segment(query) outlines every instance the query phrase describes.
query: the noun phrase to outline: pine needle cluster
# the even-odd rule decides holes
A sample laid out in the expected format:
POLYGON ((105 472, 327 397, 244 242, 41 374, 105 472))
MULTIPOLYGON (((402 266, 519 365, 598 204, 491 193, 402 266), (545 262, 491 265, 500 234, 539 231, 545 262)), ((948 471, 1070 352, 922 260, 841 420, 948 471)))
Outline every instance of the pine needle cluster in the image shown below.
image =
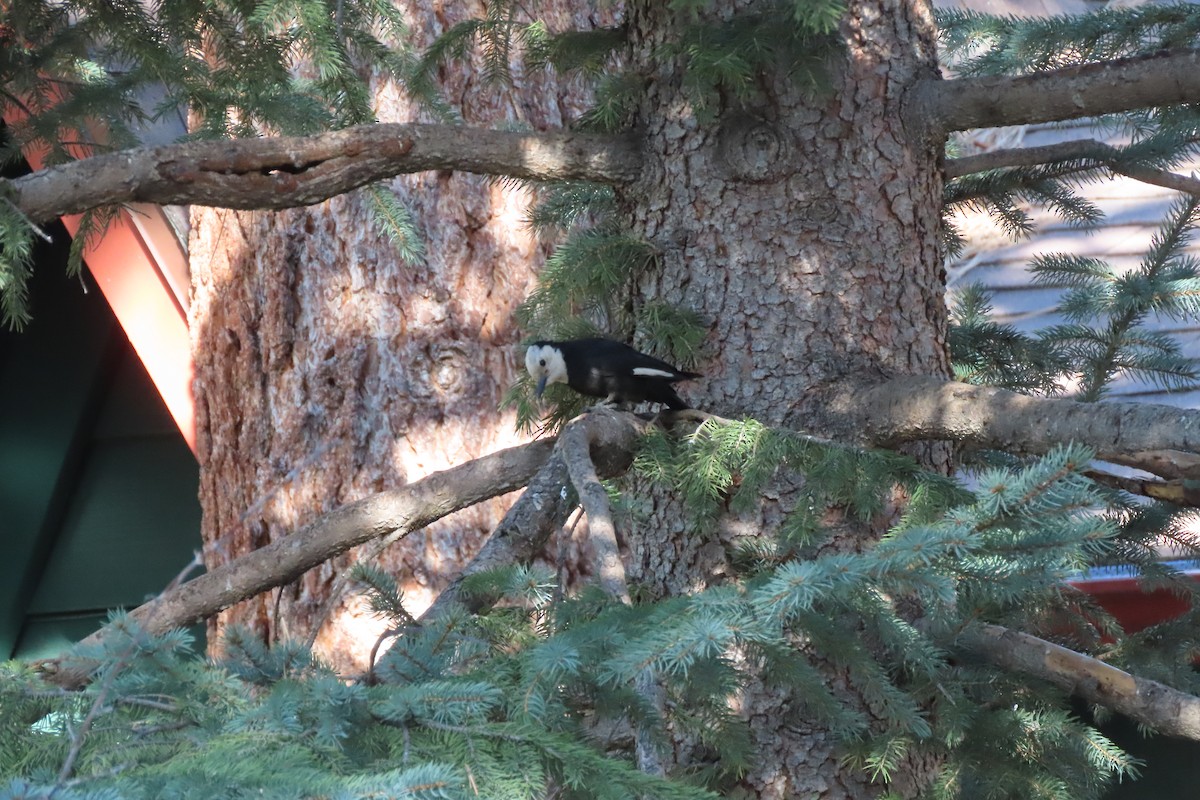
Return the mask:
POLYGON ((1079 194, 1078 189, 1084 182, 1095 179, 1106 167, 1105 163, 1097 159, 1078 158, 1030 167, 1017 167, 987 171, 954 179, 948 182, 943 193, 944 244, 951 255, 961 252, 963 240, 951 220, 952 214, 976 212, 989 214, 1011 238, 1017 239, 1033 234, 1034 226, 1028 210, 1029 206, 1041 206, 1053 211, 1068 224, 1075 227, 1093 226, 1102 220, 1102 214, 1095 205, 1079 194))
MULTIPOLYGON (((1192 3, 1182 3, 1103 9, 1087 14, 1044 17, 993 16, 960 9, 938 10, 939 33, 946 64, 954 73, 966 76, 1017 75, 1115 59, 1140 57, 1171 48, 1195 48, 1200 39, 1200 14, 1192 3)), ((1098 126, 1109 128, 1121 145, 1082 141, 1069 155, 1034 166, 1018 166, 960 177, 948 182, 945 195, 947 214, 959 207, 987 211, 1014 237, 1028 234, 1033 228, 1023 203, 1048 207, 1071 225, 1092 225, 1099 221, 1098 211, 1079 193, 1080 188, 1116 174, 1129 174, 1141 168, 1172 169, 1200 152, 1200 115, 1192 105, 1149 109, 1095 120, 1098 126)), ((962 241, 947 220, 946 240, 951 252, 956 252, 962 241)))
MULTIPOLYGON (((1083 629, 1090 647, 1120 627, 1074 599, 1064 580, 1111 557, 1122 535, 1120 514, 1112 513, 1106 492, 1081 475, 1092 454, 1078 447, 1065 447, 1019 469, 999 468, 978 473, 973 493, 942 477, 921 472, 914 463, 891 453, 863 453, 745 423, 708 423, 684 441, 652 436, 638 460, 638 470, 684 492, 686 505, 699 515, 744 506, 760 498, 762 485, 779 470, 796 470, 806 477, 796 507, 774 538, 753 537, 737 560, 740 590, 730 591, 727 602, 743 610, 736 627, 742 651, 768 645, 753 662, 804 698, 808 708, 842 737, 848 761, 882 782, 918 752, 938 752, 945 760, 934 797, 1095 797, 1113 776, 1136 774, 1136 764, 1089 725, 1063 711, 1058 691, 1024 679, 1005 678, 956 650, 956 631, 974 622, 990 621, 1060 639, 1067 630, 1083 629), (864 552, 823 554, 825 514, 835 510, 865 519, 878 513, 887 488, 900 485, 914 498, 905 516, 878 544, 864 552), (842 696, 830 696, 822 665, 833 663, 879 717, 868 720, 842 696), (780 666, 772 657, 787 658, 786 680, 772 671, 780 666), (899 611, 907 605, 922 610, 916 620, 899 611), (758 626, 782 636, 767 640, 758 626)), ((653 635, 664 640, 672 636, 665 622, 653 635)), ((709 603, 728 589, 701 594, 709 603)))
POLYGON ((980 286, 969 287, 957 295, 952 312, 951 350, 958 379, 973 383, 1000 386, 1027 393, 1058 394, 1066 382, 1077 383, 1076 398, 1087 403, 1102 399, 1120 375, 1139 375, 1169 389, 1193 385, 1200 377, 1195 359, 1185 355, 1175 337, 1149 329, 1146 324, 1158 319, 1187 320, 1200 317, 1200 262, 1187 251, 1200 217, 1200 198, 1185 197, 1175 203, 1137 267, 1122 272, 1100 259, 1064 253, 1037 256, 1029 266, 1034 284, 1064 290, 1055 310, 1067 321, 1027 335, 989 319, 990 300, 980 286))
MULTIPOLYGON (((1091 453, 1068 446, 1018 471, 998 470, 983 477, 972 494, 893 456, 840 452, 750 423, 735 423, 671 447, 694 448, 700 482, 748 492, 786 456, 819 482, 822 468, 845 474, 881 471, 927 498, 883 540, 861 551, 750 560, 737 580, 693 595, 626 607, 591 591, 557 598, 544 571, 515 566, 480 577, 469 590, 504 594, 507 600, 485 618, 453 613, 417 627, 385 576, 361 576, 381 594, 376 607, 392 618, 397 639, 366 682, 346 682, 296 644, 265 645, 241 630, 229 634, 224 661, 209 665, 189 653, 186 633, 150 636, 119 616, 98 648, 78 648, 67 661, 92 670, 93 681, 83 693, 51 691, 26 669, 11 665, 0 684, 0 769, 10 782, 0 797, 205 797, 230 795, 449 798, 475 796, 540 799, 550 787, 566 798, 708 798, 730 786, 752 761, 751 732, 729 702, 753 676, 791 697, 841 737, 848 760, 883 782, 908 758, 934 753, 944 758, 943 797, 974 786, 1004 786, 1009 796, 1035 796, 1047 786, 1060 787, 1050 797, 1094 797, 1110 776, 1131 774, 1137 766, 1090 727, 1062 712, 1059 692, 995 675, 959 653, 955 632, 976 620, 1031 624, 1037 609, 1063 592, 1062 579, 1094 559, 1117 534, 1114 521, 1100 513, 1104 499, 1081 473, 1091 453), (710 755, 710 768, 659 778, 636 770, 631 755, 634 730, 689 732, 710 755), (647 678, 663 689, 665 704, 651 704, 636 689, 647 678), (850 682, 851 694, 830 689, 830 673, 850 682)), ((821 503, 854 501, 854 514, 872 514, 873 502, 844 488, 823 492, 821 503)))
POLYGON ((1087 14, 1042 17, 1010 15, 996 16, 965 9, 948 8, 937 11, 941 47, 944 58, 958 74, 969 75, 1023 74, 1094 62, 1152 54, 1165 49, 1193 47, 1200 29, 1200 11, 1190 2, 1102 8, 1087 14))
POLYGON ((1043 337, 1023 334, 1011 325, 998 323, 991 316, 992 307, 990 296, 980 284, 972 284, 955 293, 951 308, 951 324, 948 339, 955 379, 967 383, 1000 387, 1027 394, 1057 395, 1063 392, 1062 378, 1071 372, 1070 362, 1066 355, 1043 337))
POLYGON ((268 648, 245 631, 234 630, 226 641, 226 658, 210 665, 191 653, 185 632, 150 637, 124 616, 112 621, 102 649, 76 649, 69 662, 94 669, 92 684, 81 693, 48 690, 35 674, 15 665, 7 666, 0 684, 0 798, 158 798, 265 797, 407 798, 430 800, 479 797, 542 799, 551 785, 565 798, 628 798, 652 796, 673 800, 705 800, 716 796, 699 787, 646 775, 619 758, 611 758, 578 732, 582 719, 567 712, 571 694, 563 690, 580 664, 565 642, 528 648, 518 657, 505 654, 481 627, 468 620, 450 619, 406 637, 391 665, 407 657, 407 666, 383 670, 391 680, 375 685, 347 682, 322 665, 302 646, 285 643, 268 648))

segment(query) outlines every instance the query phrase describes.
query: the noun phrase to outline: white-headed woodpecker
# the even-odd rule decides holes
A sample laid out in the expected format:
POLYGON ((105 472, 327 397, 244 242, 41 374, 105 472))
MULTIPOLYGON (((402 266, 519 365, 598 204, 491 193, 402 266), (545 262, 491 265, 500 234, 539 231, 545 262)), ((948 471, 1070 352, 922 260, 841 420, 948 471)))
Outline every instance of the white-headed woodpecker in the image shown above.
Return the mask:
POLYGON ((603 398, 608 402, 650 402, 663 404, 677 410, 689 408, 671 385, 676 382, 701 377, 698 373, 682 371, 661 360, 642 353, 623 343, 603 338, 588 338, 568 341, 540 341, 532 343, 526 351, 525 360, 527 370, 536 383, 536 393, 540 398, 547 384, 564 383, 580 394, 603 398))

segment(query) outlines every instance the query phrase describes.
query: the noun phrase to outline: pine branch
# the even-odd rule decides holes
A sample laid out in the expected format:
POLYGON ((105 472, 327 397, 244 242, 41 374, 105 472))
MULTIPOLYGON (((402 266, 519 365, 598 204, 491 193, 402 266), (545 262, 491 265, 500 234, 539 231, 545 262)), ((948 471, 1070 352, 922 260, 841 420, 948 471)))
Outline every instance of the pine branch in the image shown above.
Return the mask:
POLYGON ((1168 480, 1129 478, 1089 469, 1083 473, 1096 482, 1128 493, 1187 507, 1200 507, 1200 490, 1193 480, 1180 479, 1168 480))
MULTIPOLYGON (((309 569, 360 544, 396 531, 416 531, 452 512, 524 486, 550 456, 554 440, 541 440, 501 451, 428 476, 405 487, 372 496, 330 512, 291 535, 242 556, 162 594, 129 613, 131 618, 145 631, 156 633, 191 624, 269 589, 292 582, 309 569)), ((69 685, 87 677, 65 671, 49 678, 56 683, 69 685)), ((104 628, 84 641, 91 644, 104 636, 104 628)))
POLYGON ((1001 16, 960 8, 935 11, 944 62, 951 65, 957 75, 1026 74, 1047 69, 1155 53, 1186 46, 1194 40, 1200 14, 1191 3, 1155 3, 1133 6, 1092 8, 1081 12, 1030 16, 1014 14, 1001 16))
POLYGON ((1161 734, 1200 741, 1200 698, 1172 688, 1156 681, 1138 677, 1091 657, 1068 649, 1031 635, 992 624, 972 625, 959 634, 958 643, 1000 668, 1033 676, 1047 681, 1089 702, 1101 705, 1121 713, 1161 734))
POLYGON ((1175 50, 1151 55, 1118 59, 1017 76, 987 76, 925 81, 916 86, 907 112, 910 123, 930 127, 941 132, 1075 119, 1178 103, 1200 102, 1200 50, 1175 50))
MULTIPOLYGON (((567 426, 560 435, 559 444, 570 477, 587 517, 589 536, 595 556, 595 566, 601 589, 608 596, 626 605, 632 603, 606 491, 600 480, 590 454, 590 431, 595 428, 573 424, 567 426)), ((647 725, 638 725, 635 730, 635 750, 639 771, 665 778, 666 770, 654 741, 655 731, 647 725)), ((634 680, 634 691, 662 717, 665 710, 665 693, 651 672, 645 671, 634 680)), ((596 421, 603 425, 604 417, 614 415, 613 411, 599 410, 587 414, 586 420, 601 415, 596 421)))
MULTIPOLYGON (((631 603, 624 567, 621 560, 607 493, 599 478, 591 458, 589 432, 581 425, 569 425, 560 436, 560 442, 569 475, 587 516, 589 535, 592 542, 600 585, 605 594, 626 604, 631 603)), ((607 415, 613 412, 602 410, 594 413, 607 415)))
POLYGON ((24 216, 37 222, 106 205, 131 202, 202 205, 241 209, 279 209, 313 204, 382 179, 426 170, 447 169, 536 180, 584 180, 613 183, 634 179, 640 168, 640 156, 632 141, 618 136, 592 134, 515 132, 420 124, 372 124, 311 136, 192 142, 151 148, 137 148, 59 165, 10 181, 0 181, 0 196, 7 196, 24 216))
POLYGON ((499 596, 486 596, 480 593, 465 591, 466 581, 473 576, 507 566, 528 562, 541 550, 554 532, 560 528, 577 504, 569 490, 570 481, 561 452, 555 449, 530 482, 524 493, 510 509, 473 558, 436 598, 417 622, 423 624, 441 618, 460 608, 472 613, 481 613, 499 600, 499 596))
POLYGON ((991 170, 1015 167, 1027 167, 1062 161, 1080 161, 1077 172, 1103 166, 1112 172, 1146 183, 1194 195, 1200 195, 1200 179, 1148 166, 1121 163, 1118 149, 1094 139, 1085 139, 1035 147, 1002 149, 976 155, 950 159, 945 162, 945 177, 949 179, 991 170))
POLYGON ((1129 453, 1112 453, 1106 459, 1118 464, 1144 470, 1169 479, 1194 480, 1200 475, 1200 454, 1169 448, 1146 450, 1129 453))
POLYGON ((498 567, 527 563, 544 548, 551 535, 560 527, 577 504, 569 489, 573 483, 568 465, 568 449, 582 446, 584 439, 590 445, 588 459, 598 471, 610 477, 624 472, 631 465, 635 440, 645 432, 646 423, 634 415, 601 410, 586 414, 570 423, 553 452, 529 483, 527 490, 512 507, 473 559, 454 580, 433 602, 419 620, 423 623, 441 617, 457 607, 465 607, 474 614, 483 611, 498 598, 466 597, 463 591, 463 583, 469 577, 498 567), (566 431, 578 431, 565 441, 566 431), (605 460, 596 462, 601 453, 605 460))
POLYGON ((69 751, 59 772, 57 780, 58 785, 64 785, 73 774, 85 741, 97 718, 105 707, 117 676, 127 665, 129 659, 133 654, 134 647, 131 643, 117 660, 108 667, 99 689, 85 717, 72 732, 69 751))
POLYGON ((860 441, 884 448, 920 440, 948 440, 1017 453, 1042 454, 1057 445, 1073 441, 1093 448, 1100 459, 1144 469, 1169 478, 1200 478, 1200 411, 1145 403, 1082 403, 1071 400, 1030 397, 1001 389, 968 385, 932 377, 912 376, 895 379, 867 389, 840 387, 825 408, 829 426, 850 441, 860 441))

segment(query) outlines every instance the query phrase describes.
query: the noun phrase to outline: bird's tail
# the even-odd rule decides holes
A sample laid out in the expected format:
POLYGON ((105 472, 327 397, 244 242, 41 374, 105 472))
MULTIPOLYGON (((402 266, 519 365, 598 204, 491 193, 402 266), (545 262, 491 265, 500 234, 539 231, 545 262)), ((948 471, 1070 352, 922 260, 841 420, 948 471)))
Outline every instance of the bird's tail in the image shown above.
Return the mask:
POLYGON ((666 386, 666 391, 662 393, 660 400, 667 405, 670 410, 685 410, 692 407, 679 396, 671 386, 666 386))

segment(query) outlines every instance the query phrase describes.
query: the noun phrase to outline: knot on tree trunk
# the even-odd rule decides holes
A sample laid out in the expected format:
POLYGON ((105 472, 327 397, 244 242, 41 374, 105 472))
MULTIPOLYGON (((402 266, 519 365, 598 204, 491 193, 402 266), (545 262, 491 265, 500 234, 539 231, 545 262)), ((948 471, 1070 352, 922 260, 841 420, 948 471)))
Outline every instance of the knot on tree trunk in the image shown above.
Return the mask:
POLYGON ((719 135, 721 156, 731 176, 743 181, 761 183, 777 181, 788 176, 793 171, 787 167, 791 163, 793 149, 789 136, 775 124, 766 120, 744 115, 736 115, 722 125, 719 135))

